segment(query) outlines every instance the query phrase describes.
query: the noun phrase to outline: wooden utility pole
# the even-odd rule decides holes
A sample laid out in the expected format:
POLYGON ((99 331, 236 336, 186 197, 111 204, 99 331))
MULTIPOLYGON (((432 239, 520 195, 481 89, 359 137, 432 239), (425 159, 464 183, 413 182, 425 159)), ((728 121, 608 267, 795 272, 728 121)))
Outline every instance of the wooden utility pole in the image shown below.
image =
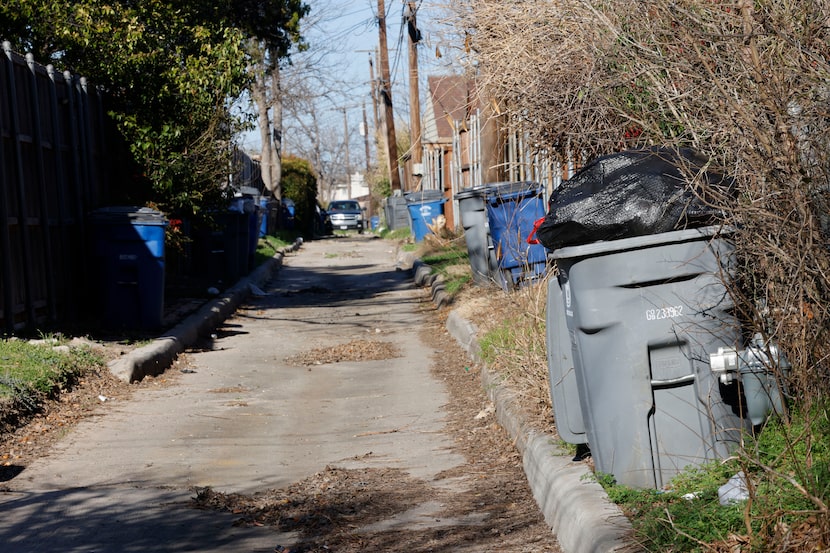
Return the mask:
POLYGON ((384 0, 378 0, 379 48, 381 71, 380 93, 384 106, 387 154, 391 186, 393 191, 402 191, 398 166, 397 145, 396 141, 392 97, 392 86, 389 67, 384 0))
MULTIPOLYGON (((377 58, 377 47, 373 50, 358 50, 355 52, 365 52, 369 53, 368 62, 369 60, 370 82, 370 94, 372 102, 374 121, 374 128, 376 133, 380 127, 379 120, 378 106, 377 83, 375 79, 374 66, 372 55, 373 52, 377 58)), ((378 136, 374 135, 375 146, 377 147, 378 136)))
POLYGON ((418 59, 417 45, 422 38, 416 22, 416 2, 409 0, 407 4, 405 16, 407 23, 409 42, 408 54, 409 62, 409 85, 410 109, 411 154, 413 179, 413 190, 420 190, 423 173, 422 158, 422 145, 420 111, 418 59))
POLYGON ((369 60, 369 64, 371 84, 371 93, 373 109, 374 127, 375 130, 379 129, 378 97, 377 96, 377 85, 374 73, 374 64, 370 53, 369 60))
POLYGON ((365 168, 367 177, 370 171, 370 155, 369 134, 369 130, 367 120, 366 105, 365 100, 362 107, 363 123, 363 127, 364 131, 363 135, 364 139, 365 155, 365 168))
POLYGON ((344 139, 345 153, 345 168, 346 176, 347 194, 349 199, 352 198, 351 175, 349 142, 349 131, 347 113, 346 108, 343 108, 344 139))

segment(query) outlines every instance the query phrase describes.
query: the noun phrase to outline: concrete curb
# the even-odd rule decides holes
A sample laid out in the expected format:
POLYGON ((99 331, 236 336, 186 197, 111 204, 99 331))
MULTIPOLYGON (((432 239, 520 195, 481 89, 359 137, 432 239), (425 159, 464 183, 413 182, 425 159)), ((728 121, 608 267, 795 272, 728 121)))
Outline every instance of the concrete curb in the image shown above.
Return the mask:
POLYGON ((446 306, 452 304, 452 297, 445 291, 445 279, 439 274, 431 274, 432 268, 418 259, 412 261, 412 267, 415 283, 422 286, 431 288, 431 296, 434 303, 440 307, 446 306))
POLYGON ((575 462, 558 446, 555 436, 533 430, 525 421, 514 393, 501 385, 501 377, 481 362, 475 326, 452 310, 446 321, 447 330, 475 361, 482 365, 482 386, 494 405, 498 422, 508 433, 522 457, 524 470, 534 497, 548 524, 558 539, 561 549, 567 553, 606 553, 637 550, 628 538, 631 531, 630 523, 617 506, 611 503, 601 486, 592 478, 592 474, 584 464, 575 462))
POLYGON ((120 379, 129 382, 139 381, 147 376, 160 374, 170 367, 178 355, 198 340, 199 336, 215 328, 231 315, 237 308, 251 293, 251 285, 262 287, 280 267, 286 253, 298 250, 302 244, 302 239, 297 239, 292 245, 283 249, 227 290, 219 297, 207 303, 172 329, 145 346, 138 348, 108 364, 110 371, 120 379))

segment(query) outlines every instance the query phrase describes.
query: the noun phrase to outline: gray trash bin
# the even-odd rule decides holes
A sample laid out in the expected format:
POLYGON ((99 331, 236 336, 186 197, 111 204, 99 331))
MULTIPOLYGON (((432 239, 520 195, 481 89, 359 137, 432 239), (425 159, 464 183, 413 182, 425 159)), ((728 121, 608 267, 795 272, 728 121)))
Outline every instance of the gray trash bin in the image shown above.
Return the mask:
POLYGON ((716 228, 693 229, 563 248, 552 252, 558 266, 565 316, 570 335, 576 377, 587 437, 597 471, 613 475, 618 483, 641 488, 660 488, 686 467, 728 456, 738 442, 742 430, 748 430, 740 416, 737 385, 723 385, 709 368, 709 354, 725 346, 734 346, 739 340, 739 328, 731 312, 732 305, 721 278, 734 257, 730 241, 716 236, 716 228))
POLYGON ((588 443, 574 364, 570 335, 567 324, 562 290, 558 278, 550 277, 548 281, 546 312, 546 344, 549 378, 549 385, 557 432, 563 441, 576 445, 588 443))
POLYGON ((391 230, 404 228, 408 228, 410 224, 406 198, 402 196, 392 196, 385 199, 384 212, 387 227, 391 230))
POLYGON ((498 273, 498 262, 490 233, 485 197, 487 186, 465 189, 455 194, 455 198, 459 203, 459 210, 474 281, 477 285, 488 285, 495 282, 495 277, 498 273))

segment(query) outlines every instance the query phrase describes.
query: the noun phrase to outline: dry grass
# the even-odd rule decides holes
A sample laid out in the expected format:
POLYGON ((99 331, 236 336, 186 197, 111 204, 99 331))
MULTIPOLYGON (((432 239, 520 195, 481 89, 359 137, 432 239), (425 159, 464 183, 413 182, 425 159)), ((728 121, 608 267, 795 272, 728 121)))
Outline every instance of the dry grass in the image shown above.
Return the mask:
POLYGON ((461 316, 475 324, 483 358, 491 368, 505 378, 505 383, 521 398, 524 408, 550 429, 552 414, 545 338, 546 284, 545 279, 509 293, 497 287, 469 287, 461 292, 455 304, 461 316))
POLYGON ((826 349, 830 299, 827 220, 830 165, 827 143, 830 60, 830 1, 773 0, 765 2, 714 0, 613 0, 534 0, 506 3, 499 0, 452 2, 447 9, 452 12, 484 95, 498 103, 504 119, 524 126, 528 143, 563 156, 579 152, 586 158, 622 149, 654 144, 695 147, 711 159, 712 167, 735 177, 737 196, 720 199, 738 233, 734 236, 742 263, 733 290, 748 335, 759 331, 781 344, 794 366, 791 384, 803 402, 830 395, 826 349))

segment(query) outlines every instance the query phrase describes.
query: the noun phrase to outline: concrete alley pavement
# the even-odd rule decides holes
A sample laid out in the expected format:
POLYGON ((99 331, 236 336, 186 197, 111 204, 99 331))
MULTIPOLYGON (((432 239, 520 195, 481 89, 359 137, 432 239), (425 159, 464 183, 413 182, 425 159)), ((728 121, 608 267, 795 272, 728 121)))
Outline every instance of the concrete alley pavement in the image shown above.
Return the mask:
MULTIPOLYGON (((129 401, 110 407, 104 415, 85 421, 56 446, 53 453, 26 468, 0 495, 0 550, 9 553, 48 551, 75 552, 274 551, 276 546, 290 546, 299 536, 266 528, 232 526, 233 515, 187 508, 195 489, 209 487, 220 492, 249 493, 288 486, 331 466, 347 468, 380 467, 401 470, 418 479, 433 483, 440 473, 461 467, 465 458, 452 451, 452 438, 445 433, 443 407, 447 401, 446 389, 429 373, 434 351, 421 336, 423 292, 414 287, 409 272, 396 270, 396 253, 388 241, 356 236, 306 243, 299 254, 289 257, 260 295, 253 296, 206 341, 188 353, 192 369, 177 376, 175 384, 159 390, 138 390, 129 401), (368 361, 345 356, 339 362, 297 362, 319 351, 335 352, 339 346, 368 342, 386 344, 393 356, 368 361)), ((416 518, 424 521, 437 506, 422 505, 416 518)), ((444 481, 439 486, 464 488, 463 482, 444 481)), ((408 526, 398 518, 394 524, 408 526)))

